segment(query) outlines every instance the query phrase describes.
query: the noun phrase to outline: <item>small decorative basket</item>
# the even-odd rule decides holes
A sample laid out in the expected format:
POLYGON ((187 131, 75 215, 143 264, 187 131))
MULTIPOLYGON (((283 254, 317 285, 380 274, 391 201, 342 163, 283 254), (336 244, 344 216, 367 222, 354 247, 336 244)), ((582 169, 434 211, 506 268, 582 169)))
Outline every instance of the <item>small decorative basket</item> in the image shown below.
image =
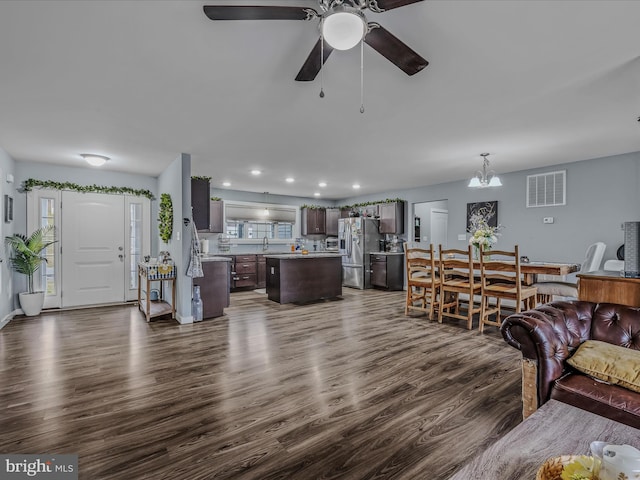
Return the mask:
POLYGON ((576 460, 577 456, 573 455, 562 455, 564 456, 555 457, 547 459, 539 469, 536 475, 536 480, 561 480, 561 475, 565 466, 576 460))

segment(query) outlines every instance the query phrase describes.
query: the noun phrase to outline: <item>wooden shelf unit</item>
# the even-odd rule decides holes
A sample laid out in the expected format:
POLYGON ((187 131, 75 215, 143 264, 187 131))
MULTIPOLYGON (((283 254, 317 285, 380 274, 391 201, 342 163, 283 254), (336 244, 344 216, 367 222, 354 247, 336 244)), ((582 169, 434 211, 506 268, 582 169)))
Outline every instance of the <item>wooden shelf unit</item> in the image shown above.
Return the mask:
POLYGON ((145 316, 148 323, 152 317, 153 318, 171 313, 171 319, 175 319, 176 287, 175 265, 172 270, 172 276, 160 275, 149 275, 150 265, 138 263, 138 306, 145 316), (160 282, 159 297, 159 301, 151 301, 149 293, 153 282, 160 282), (171 282, 171 303, 162 300, 164 291, 164 282, 171 282), (142 298, 143 294, 142 285, 143 279, 145 280, 144 299, 142 298), (143 310, 143 299, 145 304, 143 310))

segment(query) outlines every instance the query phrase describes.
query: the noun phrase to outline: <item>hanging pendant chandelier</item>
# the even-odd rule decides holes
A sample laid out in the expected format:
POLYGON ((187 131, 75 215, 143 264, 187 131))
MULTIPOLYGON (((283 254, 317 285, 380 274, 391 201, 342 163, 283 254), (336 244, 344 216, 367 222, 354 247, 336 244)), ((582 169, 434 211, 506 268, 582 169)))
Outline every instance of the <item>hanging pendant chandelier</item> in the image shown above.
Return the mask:
POLYGON ((467 187, 478 188, 494 187, 503 186, 499 178, 493 170, 487 170, 487 168, 490 164, 488 157, 489 153, 484 153, 480 155, 483 157, 483 165, 482 170, 478 170, 475 175, 475 176, 471 178, 467 187))

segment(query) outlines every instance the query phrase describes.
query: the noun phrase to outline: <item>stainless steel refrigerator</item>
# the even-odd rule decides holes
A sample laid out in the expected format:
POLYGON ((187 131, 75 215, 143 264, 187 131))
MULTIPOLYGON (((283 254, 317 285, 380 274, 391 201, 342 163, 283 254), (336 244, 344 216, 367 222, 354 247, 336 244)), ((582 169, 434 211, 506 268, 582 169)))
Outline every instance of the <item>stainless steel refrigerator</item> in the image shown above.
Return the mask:
POLYGON ((344 286, 362 289, 370 288, 370 254, 379 251, 379 241, 382 237, 378 230, 378 221, 370 218, 361 217, 339 218, 338 233, 339 247, 342 258, 342 277, 344 286))

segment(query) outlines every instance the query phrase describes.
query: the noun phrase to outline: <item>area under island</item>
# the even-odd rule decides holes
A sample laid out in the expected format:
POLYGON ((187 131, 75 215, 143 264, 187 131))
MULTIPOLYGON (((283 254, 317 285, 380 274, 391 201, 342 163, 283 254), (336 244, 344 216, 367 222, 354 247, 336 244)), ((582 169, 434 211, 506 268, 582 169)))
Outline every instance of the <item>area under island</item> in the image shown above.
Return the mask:
POLYGON ((310 253, 306 255, 295 254, 283 254, 265 255, 267 275, 266 288, 268 299, 282 304, 289 303, 303 303, 317 300, 334 298, 342 295, 342 265, 340 253, 310 253))

